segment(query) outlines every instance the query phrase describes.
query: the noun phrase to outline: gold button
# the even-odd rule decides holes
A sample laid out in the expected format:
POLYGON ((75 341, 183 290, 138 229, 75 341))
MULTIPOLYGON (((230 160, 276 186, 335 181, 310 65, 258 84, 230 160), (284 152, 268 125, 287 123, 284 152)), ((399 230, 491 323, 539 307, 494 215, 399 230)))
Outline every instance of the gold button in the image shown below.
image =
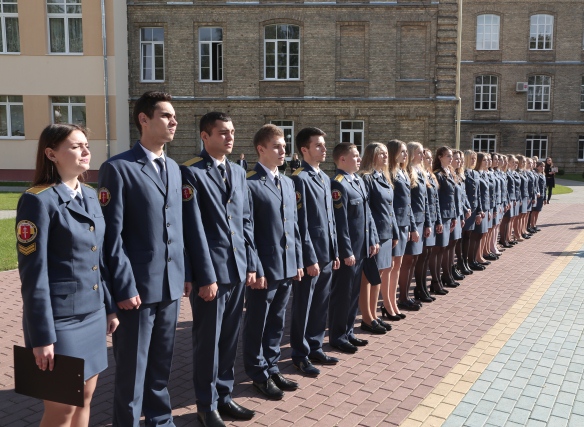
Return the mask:
POLYGON ((90 232, 93 232, 95 228, 93 227, 95 226, 90 226, 89 229, 90 232))
POLYGON ((287 207, 285 206, 287 205, 283 204, 283 208, 287 207))
POLYGON ((98 285, 96 284, 94 284, 93 289, 93 290, 97 290, 98 289, 98 285))
POLYGON ((96 266, 95 264, 92 268, 93 271, 96 271, 98 268, 97 264, 96 266))
POLYGON ((284 217, 283 222, 286 222, 286 218, 285 219, 284 217))
POLYGON ((230 214, 228 217, 228 220, 231 220, 232 218, 232 217, 230 214))
POLYGON ((227 202, 227 203, 231 203, 231 199, 230 198, 227 202))
POLYGON ((97 246, 92 246, 91 250, 94 251, 96 251, 97 250, 97 246))
POLYGON ((234 246, 233 251, 236 252, 237 252, 237 250, 234 246))
POLYGON ((233 235, 235 235, 235 232, 233 231, 230 233, 233 235))
POLYGON ((287 246, 286 244, 285 249, 288 249, 288 245, 287 246))

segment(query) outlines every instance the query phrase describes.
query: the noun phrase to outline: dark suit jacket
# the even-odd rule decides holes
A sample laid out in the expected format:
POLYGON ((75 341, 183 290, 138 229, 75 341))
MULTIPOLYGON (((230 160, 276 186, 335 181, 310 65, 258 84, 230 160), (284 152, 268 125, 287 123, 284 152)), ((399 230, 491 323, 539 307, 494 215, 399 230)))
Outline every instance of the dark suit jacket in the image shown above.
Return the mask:
POLYGON ((235 162, 240 166, 246 171, 247 171, 248 167, 247 161, 244 159, 239 159, 235 162))
POLYGON ((417 231, 415 218, 414 217, 411 206, 411 195, 410 182, 409 178, 405 172, 403 172, 403 177, 398 173, 393 183, 394 187, 394 212, 398 226, 410 226, 410 232, 417 231))
POLYGON ((369 195, 369 202, 372 214, 380 241, 383 242, 392 239, 398 239, 398 228, 393 207, 394 192, 392 187, 382 173, 375 171, 373 173, 363 175, 363 179, 369 195))
POLYGON ((155 303, 167 300, 176 300, 182 296, 185 277, 181 191, 181 180, 179 168, 175 161, 166 157, 168 185, 165 189, 159 174, 149 160, 141 145, 137 143, 133 148, 111 158, 102 164, 99 173, 99 186, 98 195, 107 226, 104 244, 104 257, 112 282, 113 295, 116 302, 123 301, 139 294, 143 304, 155 303))
POLYGON ((479 175, 478 171, 471 169, 465 169, 465 189, 467 198, 472 210, 474 214, 478 214, 482 213, 483 209, 481 202, 481 198, 479 193, 480 189, 479 175))
POLYGON ((439 213, 440 209, 438 194, 438 184, 430 174, 428 174, 427 178, 430 183, 430 187, 426 187, 427 191, 429 212, 429 216, 430 222, 423 225, 426 227, 431 227, 437 225, 442 225, 442 219, 439 213))
POLYGON ((457 217, 455 195, 455 188, 456 184, 452 175, 448 175, 442 171, 437 171, 435 173, 439 185, 439 189, 438 193, 439 197, 440 212, 442 219, 453 219, 457 217))
MULTIPOLYGON (((412 211, 416 224, 423 222, 424 224, 428 224, 430 221, 429 215, 429 211, 426 187, 426 183, 424 177, 422 173, 418 173, 417 186, 411 188, 411 203, 412 211)), ((417 230, 421 233, 422 233, 422 230, 417 230)))

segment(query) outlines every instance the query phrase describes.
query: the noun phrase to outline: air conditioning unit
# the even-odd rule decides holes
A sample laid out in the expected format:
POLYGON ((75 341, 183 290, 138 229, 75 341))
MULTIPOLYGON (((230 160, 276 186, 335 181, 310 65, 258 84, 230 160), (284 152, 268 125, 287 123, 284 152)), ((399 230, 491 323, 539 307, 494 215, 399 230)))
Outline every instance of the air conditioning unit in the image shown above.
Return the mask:
POLYGON ((517 82, 516 85, 516 92, 527 92, 528 88, 528 82, 517 82))

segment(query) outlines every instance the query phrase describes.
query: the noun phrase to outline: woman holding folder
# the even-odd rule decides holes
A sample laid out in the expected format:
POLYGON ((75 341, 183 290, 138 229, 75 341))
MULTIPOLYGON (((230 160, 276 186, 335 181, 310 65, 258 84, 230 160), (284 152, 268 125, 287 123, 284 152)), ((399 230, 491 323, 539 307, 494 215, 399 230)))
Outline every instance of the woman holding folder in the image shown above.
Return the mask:
POLYGON ((101 255, 105 224, 95 190, 78 179, 89 169, 90 154, 86 131, 77 125, 55 124, 45 128, 41 134, 38 145, 34 185, 22 195, 18 203, 16 232, 19 270, 22 284, 24 338, 26 347, 32 348, 37 366, 42 370, 53 370, 55 353, 84 359, 84 408, 44 400, 45 411, 40 426, 85 426, 89 424, 90 402, 97 383, 97 375, 107 367, 107 354, 106 333, 110 334, 116 329, 118 322, 107 286, 102 276, 101 255))

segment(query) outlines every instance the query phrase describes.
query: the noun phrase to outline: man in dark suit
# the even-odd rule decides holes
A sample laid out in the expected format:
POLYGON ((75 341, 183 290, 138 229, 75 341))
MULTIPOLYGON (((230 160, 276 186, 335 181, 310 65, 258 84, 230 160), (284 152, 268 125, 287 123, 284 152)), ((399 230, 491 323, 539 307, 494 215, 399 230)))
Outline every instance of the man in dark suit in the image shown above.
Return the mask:
POLYGON ((302 241, 303 262, 305 267, 305 275, 301 280, 293 283, 293 298, 291 314, 292 318, 290 337, 293 363, 304 375, 315 377, 321 372, 311 362, 332 365, 337 363, 338 359, 325 354, 322 349, 328 311, 332 272, 339 268, 338 252, 329 177, 320 168, 320 164, 326 160, 326 144, 324 139, 326 135, 320 128, 303 128, 296 137, 296 145, 303 158, 302 164, 298 166, 292 176, 296 191, 296 202, 298 214, 298 224, 302 241))
POLYGON ((199 419, 204 426, 224 426, 221 415, 248 420, 256 414, 231 400, 234 380, 234 365, 241 317, 243 309, 244 286, 256 283, 257 257, 253 240, 253 228, 245 174, 243 169, 228 161, 226 157, 232 152, 234 141, 234 128, 231 118, 221 112, 209 112, 200 119, 200 134, 205 146, 199 157, 187 161, 181 168, 183 180, 183 205, 185 248, 194 279, 194 289, 190 298, 193 315, 193 378, 199 419))
POLYGON ((179 308, 179 297, 189 295, 190 289, 185 283, 185 274, 182 220, 181 177, 178 165, 164 155, 163 146, 174 138, 177 122, 170 95, 160 92, 146 92, 135 104, 133 117, 141 136, 140 140, 133 148, 106 161, 100 168, 98 196, 106 222, 106 230, 103 254, 112 284, 113 297, 119 309, 120 325, 113 336, 114 355, 116 362, 113 420, 113 426, 138 426, 143 410, 146 426, 173 426, 170 399, 167 386, 170 373, 179 308))
POLYGON ((343 260, 339 269, 333 275, 329 308, 329 341, 332 346, 343 352, 350 353, 356 353, 358 346, 365 346, 368 341, 354 337, 353 326, 357 314, 360 286, 365 257, 373 257, 379 250, 379 240, 368 202, 368 194, 362 181, 356 174, 360 167, 361 158, 355 145, 347 143, 340 143, 333 149, 333 159, 337 167, 337 174, 331 181, 332 196, 335 216, 339 254, 343 260))
POLYGON ((283 131, 275 125, 265 124, 254 136, 253 143, 259 158, 254 170, 247 173, 247 179, 254 222, 254 237, 259 259, 256 282, 246 289, 246 310, 243 333, 243 360, 246 373, 253 381, 254 387, 270 400, 281 400, 285 391, 292 391, 298 389, 298 384, 282 376, 276 364, 280 358, 280 344, 284 330, 286 308, 290 294, 292 279, 298 280, 303 276, 301 240, 297 223, 294 184, 289 178, 279 173, 278 168, 284 161, 286 144, 283 131))
POLYGON ((247 171, 248 167, 247 161, 245 159, 245 154, 243 153, 241 153, 239 158, 236 163, 240 166, 246 171, 247 171))

